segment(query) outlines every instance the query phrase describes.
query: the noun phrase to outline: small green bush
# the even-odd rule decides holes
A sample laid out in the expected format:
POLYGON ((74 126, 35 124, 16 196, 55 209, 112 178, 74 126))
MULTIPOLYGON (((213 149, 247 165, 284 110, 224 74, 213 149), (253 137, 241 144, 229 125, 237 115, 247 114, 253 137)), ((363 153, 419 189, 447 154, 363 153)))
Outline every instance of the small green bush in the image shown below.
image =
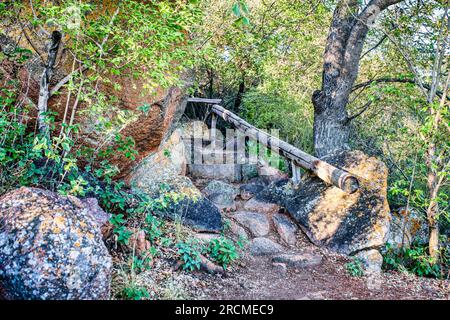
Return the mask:
POLYGON ((142 287, 133 284, 128 287, 123 288, 123 295, 124 295, 126 299, 133 300, 141 300, 148 299, 150 298, 150 294, 146 288, 142 287))
POLYGON ((229 239, 224 237, 219 237, 221 238, 211 240, 207 249, 209 256, 226 270, 228 265, 239 258, 239 256, 236 247, 233 242, 233 241, 229 239))
POLYGON ((192 239, 190 239, 184 242, 180 242, 176 244, 177 251, 180 256, 182 262, 183 262, 182 266, 183 270, 190 271, 199 270, 201 265, 201 261, 200 252, 202 252, 199 242, 192 239))
POLYGON ((440 254, 440 260, 436 261, 429 256, 427 245, 413 244, 408 248, 397 248, 388 243, 383 251, 383 268, 386 270, 405 270, 413 273, 419 276, 437 278, 444 278, 446 273, 448 277, 450 261, 450 255, 448 251, 445 247, 442 248, 440 254))
POLYGON ((362 277, 364 274, 363 265, 361 259, 357 258, 354 258, 353 260, 345 265, 347 272, 353 277, 362 277))

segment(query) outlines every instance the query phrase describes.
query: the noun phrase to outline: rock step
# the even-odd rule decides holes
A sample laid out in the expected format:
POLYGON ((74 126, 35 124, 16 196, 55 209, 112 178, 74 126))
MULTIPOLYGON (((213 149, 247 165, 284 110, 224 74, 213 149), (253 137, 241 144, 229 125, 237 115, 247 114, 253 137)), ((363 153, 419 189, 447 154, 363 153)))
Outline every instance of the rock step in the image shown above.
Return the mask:
POLYGON ((250 252, 252 255, 259 256, 271 255, 278 254, 284 251, 284 248, 279 244, 267 238, 259 237, 254 239, 253 239, 250 245, 250 252))
POLYGON ((278 255, 273 257, 272 260, 273 263, 282 263, 289 267, 296 268, 296 269, 314 267, 320 265, 322 261, 322 257, 321 255, 308 252, 301 253, 290 253, 278 255))
POLYGON ((248 229, 253 237, 262 237, 268 235, 270 228, 270 224, 268 219, 266 215, 259 213, 242 211, 244 212, 239 212, 232 216, 234 220, 235 220, 240 224, 248 229))

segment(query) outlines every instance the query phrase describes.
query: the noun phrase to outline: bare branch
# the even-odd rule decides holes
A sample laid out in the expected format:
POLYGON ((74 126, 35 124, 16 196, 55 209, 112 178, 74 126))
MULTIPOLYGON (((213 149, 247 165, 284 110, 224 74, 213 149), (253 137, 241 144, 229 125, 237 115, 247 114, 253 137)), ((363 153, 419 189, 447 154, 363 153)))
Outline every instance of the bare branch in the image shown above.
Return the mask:
POLYGON ((378 96, 375 100, 372 100, 368 101, 361 109, 359 112, 352 116, 349 116, 347 119, 347 123, 358 117, 364 113, 370 107, 372 103, 376 100, 379 100, 378 96))
MULTIPOLYGON (((413 79, 403 78, 396 78, 384 77, 386 78, 381 78, 369 80, 365 82, 360 83, 356 85, 352 88, 352 92, 362 88, 364 89, 371 85, 371 84, 386 83, 409 83, 418 85, 417 84, 417 80, 413 79)), ((423 88, 429 90, 430 90, 431 86, 429 84, 423 83, 422 84, 423 88)), ((444 94, 440 91, 436 91, 436 95, 437 95, 442 98, 444 94)), ((446 96, 447 100, 450 100, 450 96, 446 96)))
POLYGON ((365 52, 365 53, 361 55, 361 59, 369 53, 376 49, 377 48, 383 43, 386 38, 387 40, 387 36, 385 34, 377 43, 377 44, 370 49, 365 52))

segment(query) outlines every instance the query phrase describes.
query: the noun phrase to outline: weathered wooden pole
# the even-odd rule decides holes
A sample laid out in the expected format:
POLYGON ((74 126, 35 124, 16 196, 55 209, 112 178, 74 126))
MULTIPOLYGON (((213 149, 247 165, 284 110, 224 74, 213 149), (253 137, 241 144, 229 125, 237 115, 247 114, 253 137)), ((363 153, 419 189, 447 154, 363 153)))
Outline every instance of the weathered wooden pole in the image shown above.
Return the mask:
POLYGON ((300 167, 296 165, 295 161, 291 160, 292 179, 292 180, 296 186, 297 185, 300 184, 301 180, 301 171, 300 167))
POLYGON ((259 142, 269 148, 273 145, 276 146, 276 152, 285 157, 293 161, 294 166, 296 165, 312 172, 321 179, 326 182, 332 184, 349 193, 355 193, 359 188, 359 184, 358 179, 349 173, 315 157, 285 142, 262 131, 251 125, 241 118, 219 105, 213 105, 211 111, 216 114, 242 131, 249 137, 259 142))
POLYGON ((214 152, 216 149, 216 132, 217 116, 216 114, 212 114, 211 117, 211 122, 210 135, 211 147, 214 152))

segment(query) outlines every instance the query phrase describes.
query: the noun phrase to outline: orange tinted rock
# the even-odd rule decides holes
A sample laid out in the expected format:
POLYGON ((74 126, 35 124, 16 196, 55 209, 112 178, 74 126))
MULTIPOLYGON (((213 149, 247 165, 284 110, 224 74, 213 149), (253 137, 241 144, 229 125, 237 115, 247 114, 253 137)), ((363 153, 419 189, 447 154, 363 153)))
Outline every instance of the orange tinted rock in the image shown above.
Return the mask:
MULTIPOLYGON (((388 170, 384 163, 359 151, 349 151, 323 160, 345 170, 360 178, 360 190, 351 195, 334 186, 328 185, 316 177, 308 177, 298 188, 292 189, 274 185, 273 190, 265 190, 261 196, 275 199, 293 216, 310 239, 315 244, 328 247, 338 252, 349 254, 368 248, 376 248, 381 246, 385 243, 390 225, 390 211, 387 199, 387 182, 388 170)), ((285 181, 284 186, 289 186, 285 181)))
MULTIPOLYGON (((133 138, 136 144, 135 148, 138 153, 135 160, 129 159, 116 151, 109 159, 113 164, 118 166, 121 172, 117 178, 126 178, 132 167, 141 160, 157 150, 160 145, 172 132, 175 124, 184 112, 187 101, 184 90, 174 87, 167 89, 159 88, 150 91, 144 88, 145 79, 137 78, 125 72, 121 76, 102 74, 111 84, 100 83, 96 89, 99 94, 105 94, 116 98, 115 106, 120 110, 132 113, 134 117, 128 117, 128 122, 121 131, 122 136, 133 138), (152 106, 146 114, 138 110, 143 105, 152 106), (116 90, 112 84, 117 85, 122 89, 116 90)), ((2 61, 0 66, 4 71, 6 78, 18 79, 21 84, 22 96, 27 98, 37 106, 39 94, 39 82, 43 67, 39 58, 35 55, 26 65, 22 66, 13 65, 7 61, 2 61)), ((105 135, 95 131, 94 127, 98 119, 98 115, 89 115, 90 103, 80 102, 77 106, 74 123, 80 125, 80 132, 77 138, 77 148, 80 145, 93 148, 109 146, 115 139, 110 139, 105 143, 105 135)), ((68 98, 68 91, 63 86, 58 93, 50 97, 48 104, 49 110, 56 113, 55 118, 56 132, 59 132, 63 120, 68 98)), ((59 81, 72 72, 73 59, 69 53, 58 57, 58 68, 54 70, 50 83, 51 90, 59 81)), ((18 40, 0 36, 0 49, 9 44, 14 44, 18 40)), ((34 129, 37 109, 33 108, 28 121, 29 127, 34 129)), ((76 99, 76 93, 72 93, 69 103, 69 117, 76 99)), ((36 44, 45 43, 45 39, 34 39, 36 44)), ((23 39, 20 45, 27 47, 27 41, 23 39)), ((44 53, 46 48, 39 48, 44 53)), ((86 76, 91 71, 85 71, 86 76)), ((115 114, 108 114, 109 117, 115 114)))

